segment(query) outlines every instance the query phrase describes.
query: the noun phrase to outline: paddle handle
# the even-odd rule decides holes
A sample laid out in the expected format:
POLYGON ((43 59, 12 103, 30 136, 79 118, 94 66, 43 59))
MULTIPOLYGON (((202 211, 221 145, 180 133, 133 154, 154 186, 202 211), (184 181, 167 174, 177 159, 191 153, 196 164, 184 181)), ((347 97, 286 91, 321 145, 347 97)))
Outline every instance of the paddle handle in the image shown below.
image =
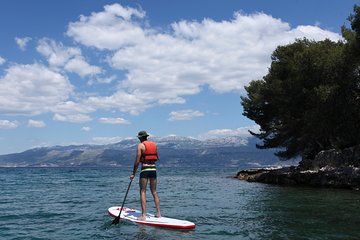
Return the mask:
POLYGON ((113 220, 112 224, 118 224, 120 219, 121 213, 125 203, 126 199, 127 196, 131 185, 133 179, 131 179, 126 192, 121 208, 118 216, 113 220))
POLYGON ((128 194, 132 181, 132 179, 131 179, 126 192, 122 205, 120 210, 118 218, 119 217, 120 219, 121 213, 123 208, 128 194))

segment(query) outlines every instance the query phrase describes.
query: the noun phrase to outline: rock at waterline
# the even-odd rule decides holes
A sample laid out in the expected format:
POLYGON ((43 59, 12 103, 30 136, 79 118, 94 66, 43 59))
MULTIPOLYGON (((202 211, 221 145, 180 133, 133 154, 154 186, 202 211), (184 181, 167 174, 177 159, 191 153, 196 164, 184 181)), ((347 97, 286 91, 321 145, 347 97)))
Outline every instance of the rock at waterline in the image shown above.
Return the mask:
POLYGON ((241 180, 245 180, 251 182, 257 182, 293 186, 302 186, 325 187, 359 189, 360 187, 360 168, 350 167, 345 167, 335 168, 327 167, 317 170, 302 170, 298 167, 285 167, 287 168, 273 169, 264 168, 262 169, 252 169, 239 171, 236 177, 241 180))
POLYGON ((283 185, 296 186, 329 187, 334 188, 360 189, 360 146, 356 146, 342 150, 330 150, 321 152, 312 160, 302 160, 298 167, 269 168, 251 169, 239 171, 236 177, 241 180, 245 180, 251 182, 258 182, 283 185))

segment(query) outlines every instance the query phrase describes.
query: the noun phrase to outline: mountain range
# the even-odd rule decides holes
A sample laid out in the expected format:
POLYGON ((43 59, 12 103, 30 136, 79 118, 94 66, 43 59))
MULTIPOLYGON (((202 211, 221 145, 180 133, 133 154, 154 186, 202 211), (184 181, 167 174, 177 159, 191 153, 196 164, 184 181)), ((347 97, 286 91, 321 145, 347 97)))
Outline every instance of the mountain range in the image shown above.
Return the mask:
MULTIPOLYGON (((202 140, 186 137, 171 136, 169 137, 154 137, 148 140, 156 141, 158 147, 159 157, 158 165, 162 166, 187 167, 232 167, 247 168, 273 165, 278 163, 278 159, 274 156, 274 150, 259 150, 255 146, 257 140, 253 138, 230 137, 202 140)), ((102 145, 91 145, 87 144, 83 145, 58 146, 35 148, 19 153, 0 155, 0 167, 85 167, 102 166, 106 167, 113 166, 125 167, 132 166, 135 159, 136 151, 136 147, 139 142, 138 139, 126 139, 114 144, 102 145)))

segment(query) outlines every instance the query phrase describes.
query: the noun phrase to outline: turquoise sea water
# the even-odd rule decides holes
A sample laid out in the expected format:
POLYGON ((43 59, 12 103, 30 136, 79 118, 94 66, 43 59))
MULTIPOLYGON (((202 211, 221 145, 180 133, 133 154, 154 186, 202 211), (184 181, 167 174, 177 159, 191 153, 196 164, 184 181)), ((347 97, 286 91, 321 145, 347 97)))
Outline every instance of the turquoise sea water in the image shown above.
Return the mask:
MULTIPOLYGON (((236 174, 238 169, 173 169, 159 167, 158 189, 163 216, 189 220, 197 224, 196 230, 173 230, 140 225, 124 222, 115 226, 110 224, 112 220, 107 213, 107 207, 121 205, 129 180, 130 168, 0 168, 0 239, 355 239, 360 239, 360 191, 283 187, 245 182, 227 177, 236 174)), ((127 207, 139 209, 138 193, 139 189, 136 178, 127 197, 127 207)), ((155 209, 150 192, 148 192, 148 211, 154 213, 155 209)))

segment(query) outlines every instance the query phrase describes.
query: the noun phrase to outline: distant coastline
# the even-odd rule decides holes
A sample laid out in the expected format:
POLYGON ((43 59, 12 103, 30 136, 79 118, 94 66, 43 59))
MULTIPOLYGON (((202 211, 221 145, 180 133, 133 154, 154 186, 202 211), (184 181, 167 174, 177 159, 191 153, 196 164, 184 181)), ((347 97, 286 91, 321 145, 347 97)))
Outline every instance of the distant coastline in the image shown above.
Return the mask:
MULTIPOLYGON (((220 167, 250 168, 258 166, 271 166, 279 162, 274 155, 272 150, 261 150, 256 148, 256 138, 251 138, 231 137, 212 139, 203 141, 191 138, 179 137, 155 138, 158 145, 160 159, 157 166, 172 167, 220 167)), ((133 166, 138 139, 127 139, 114 144, 102 145, 82 145, 60 146, 37 148, 32 149, 19 153, 0 155, 0 167, 126 167, 133 166)))

